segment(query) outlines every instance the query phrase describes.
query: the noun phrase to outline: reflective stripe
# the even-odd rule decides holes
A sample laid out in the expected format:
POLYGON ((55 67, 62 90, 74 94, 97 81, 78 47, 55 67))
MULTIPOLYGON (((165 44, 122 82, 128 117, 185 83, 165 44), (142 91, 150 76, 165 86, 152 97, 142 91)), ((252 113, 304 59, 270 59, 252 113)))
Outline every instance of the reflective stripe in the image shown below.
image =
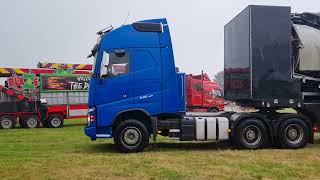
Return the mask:
POLYGON ((69 112, 69 116, 82 116, 87 115, 88 111, 88 109, 70 109, 69 112))
POLYGON ((109 134, 96 134, 96 137, 99 138, 108 138, 112 136, 109 134))

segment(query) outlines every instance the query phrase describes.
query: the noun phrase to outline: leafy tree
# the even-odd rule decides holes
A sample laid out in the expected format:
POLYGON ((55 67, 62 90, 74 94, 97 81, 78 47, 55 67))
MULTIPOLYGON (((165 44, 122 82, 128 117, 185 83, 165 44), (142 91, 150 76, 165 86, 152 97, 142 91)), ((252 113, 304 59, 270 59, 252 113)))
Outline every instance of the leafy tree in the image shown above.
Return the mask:
POLYGON ((220 71, 214 75, 214 79, 213 80, 218 83, 219 83, 219 84, 223 90, 224 88, 224 71, 220 71))

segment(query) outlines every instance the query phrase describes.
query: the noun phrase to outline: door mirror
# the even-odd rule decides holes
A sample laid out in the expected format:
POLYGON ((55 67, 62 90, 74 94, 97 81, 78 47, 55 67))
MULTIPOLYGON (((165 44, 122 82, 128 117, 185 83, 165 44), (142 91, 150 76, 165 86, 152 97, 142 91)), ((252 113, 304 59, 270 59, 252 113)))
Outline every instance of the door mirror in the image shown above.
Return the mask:
POLYGON ((106 76, 108 72, 109 58, 109 54, 107 52, 103 52, 103 55, 101 63, 100 73, 100 77, 106 77, 106 76))

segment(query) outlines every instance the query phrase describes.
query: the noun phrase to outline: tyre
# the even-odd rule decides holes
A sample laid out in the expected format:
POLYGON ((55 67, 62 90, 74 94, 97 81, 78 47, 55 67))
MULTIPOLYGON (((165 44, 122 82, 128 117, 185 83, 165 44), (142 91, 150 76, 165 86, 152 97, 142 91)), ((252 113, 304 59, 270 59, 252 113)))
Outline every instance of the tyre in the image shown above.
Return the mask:
POLYGON ((55 114, 53 115, 52 115, 47 119, 46 126, 50 128, 61 128, 63 125, 64 119, 61 115, 55 114))
POLYGON ((253 149, 258 149, 264 147, 268 144, 268 133, 267 129, 265 125, 261 120, 253 118, 249 118, 251 119, 246 119, 241 122, 236 128, 235 138, 235 142, 238 148, 253 149))
POLYGON ((5 116, 1 116, 0 119, 0 129, 7 129, 14 128, 16 123, 14 118, 12 116, 8 115, 3 115, 5 116))
POLYGON ((291 118, 286 120, 281 124, 279 128, 278 135, 280 145, 282 148, 295 149, 301 148, 305 147, 308 141, 309 136, 311 127, 310 129, 307 125, 302 119, 298 118, 291 118))
POLYGON ((22 123, 24 128, 34 128, 39 127, 40 123, 40 121, 38 117, 34 115, 30 115, 32 116, 28 116, 24 118, 23 119, 23 123, 22 123))
POLYGON ((145 125, 139 121, 131 119, 132 120, 127 120, 122 122, 117 126, 115 130, 114 141, 117 147, 121 152, 126 153, 130 153, 143 151, 145 147, 149 144, 149 133, 145 125))

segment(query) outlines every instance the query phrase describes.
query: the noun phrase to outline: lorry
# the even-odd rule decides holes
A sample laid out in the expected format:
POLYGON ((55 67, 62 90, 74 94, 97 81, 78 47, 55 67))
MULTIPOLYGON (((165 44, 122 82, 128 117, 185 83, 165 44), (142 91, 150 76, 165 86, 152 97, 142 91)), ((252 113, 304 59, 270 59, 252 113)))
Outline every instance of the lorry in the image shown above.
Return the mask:
POLYGON ((115 144, 120 151, 127 153, 143 151, 148 145, 151 137, 155 142, 158 134, 182 141, 228 141, 239 148, 256 149, 271 146, 293 149, 301 148, 314 141, 314 132, 318 130, 320 115, 319 67, 312 64, 319 64, 319 59, 313 59, 318 53, 316 46, 320 41, 312 41, 314 34, 319 34, 319 15, 307 13, 303 14, 291 14, 291 7, 259 6, 249 6, 224 26, 225 40, 224 77, 225 81, 224 94, 225 99, 235 102, 241 106, 254 107, 256 111, 250 112, 220 112, 216 113, 200 112, 186 112, 186 105, 185 74, 176 70, 168 23, 166 19, 156 19, 141 21, 125 25, 115 29, 111 27, 98 32, 99 38, 89 57, 94 55, 94 64, 92 77, 90 82, 88 122, 84 130, 86 135, 93 140, 100 138, 113 138, 115 144), (124 67, 121 71, 115 71, 115 67, 120 65, 124 67))
POLYGON ((207 74, 202 72, 202 74, 200 75, 194 75, 190 74, 186 75, 186 95, 187 111, 196 112, 216 112, 223 111, 224 109, 224 103, 223 94, 220 86, 217 82, 211 81, 211 80, 207 74))
POLYGON ((87 100, 88 96, 88 89, 91 71, 87 70, 76 70, 56 68, 12 68, 0 67, 0 77, 7 78, 5 82, 6 86, 1 86, 0 101, 0 129, 5 129, 14 128, 18 123, 20 127, 29 128, 33 128, 41 126, 52 128, 58 128, 63 127, 64 119, 85 118, 88 110, 87 100))

